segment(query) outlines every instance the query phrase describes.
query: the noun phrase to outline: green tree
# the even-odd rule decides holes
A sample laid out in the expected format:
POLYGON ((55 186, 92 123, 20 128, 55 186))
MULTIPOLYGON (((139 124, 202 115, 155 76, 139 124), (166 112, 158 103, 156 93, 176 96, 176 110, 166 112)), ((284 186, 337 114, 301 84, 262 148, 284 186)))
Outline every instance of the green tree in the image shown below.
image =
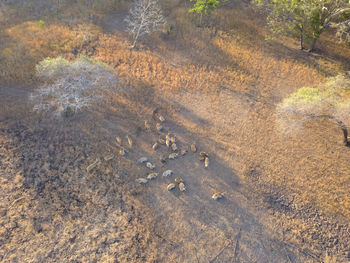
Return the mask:
POLYGON ((350 123, 350 71, 348 73, 334 77, 324 84, 320 85, 316 88, 312 87, 304 87, 293 93, 282 101, 277 107, 277 121, 280 126, 290 131, 294 131, 295 129, 302 128, 305 123, 308 122, 319 119, 327 119, 335 122, 343 132, 344 144, 349 147, 350 145, 348 138, 348 126, 350 123))
POLYGON ((218 7, 222 1, 214 0, 190 0, 190 2, 195 2, 193 8, 192 8, 188 11, 191 13, 196 13, 200 14, 200 24, 202 23, 202 19, 203 13, 206 15, 210 15, 211 12, 218 8, 218 7))
POLYGON ((325 30, 333 26, 335 27, 345 21, 350 13, 350 5, 349 0, 254 0, 268 13, 267 18, 268 24, 273 34, 285 34, 294 36, 299 38, 301 49, 304 49, 305 40, 310 41, 310 52, 315 50, 317 41, 325 30))

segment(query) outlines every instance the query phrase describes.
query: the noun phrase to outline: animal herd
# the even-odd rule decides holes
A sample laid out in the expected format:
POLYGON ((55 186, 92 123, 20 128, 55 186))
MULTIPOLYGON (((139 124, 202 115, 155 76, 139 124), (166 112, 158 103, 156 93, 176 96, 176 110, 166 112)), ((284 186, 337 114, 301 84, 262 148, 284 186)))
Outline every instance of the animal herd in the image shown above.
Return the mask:
MULTIPOLYGON (((161 163, 166 164, 168 160, 174 160, 181 156, 186 155, 190 150, 193 154, 197 152, 197 147, 195 143, 180 149, 178 147, 176 135, 169 132, 163 137, 161 136, 150 146, 153 151, 157 151, 161 146, 168 148, 170 153, 166 156, 161 156, 161 163)), ((157 179, 160 173, 156 172, 155 173, 156 167, 147 157, 143 156, 136 161, 140 165, 144 165, 151 171, 144 177, 140 177, 135 180, 137 183, 145 185, 151 181, 157 179)), ((171 183, 167 184, 166 189, 169 191, 173 191, 178 188, 180 192, 186 192, 186 186, 184 180, 177 176, 171 183)), ((157 119, 158 121, 155 125, 156 132, 163 133, 165 130, 162 124, 165 122, 165 117, 158 114, 157 119)), ((117 136, 115 138, 115 142, 119 150, 119 154, 124 157, 127 153, 126 148, 122 146, 122 141, 121 137, 117 136)), ((209 154, 205 152, 200 152, 198 160, 204 163, 205 168, 209 168, 209 154)), ((172 170, 166 169, 161 173, 163 177, 171 178, 174 173, 172 170)), ((221 192, 214 192, 211 197, 214 200, 222 199, 225 195, 221 192)), ((99 164, 99 159, 97 159, 87 167, 87 172, 89 172, 99 164)), ((125 136, 129 148, 133 148, 133 139, 128 135, 125 136)), ((146 131, 153 131, 150 122, 146 120, 144 124, 146 131)), ((113 159, 115 155, 111 154, 104 157, 105 162, 106 161, 113 159)))

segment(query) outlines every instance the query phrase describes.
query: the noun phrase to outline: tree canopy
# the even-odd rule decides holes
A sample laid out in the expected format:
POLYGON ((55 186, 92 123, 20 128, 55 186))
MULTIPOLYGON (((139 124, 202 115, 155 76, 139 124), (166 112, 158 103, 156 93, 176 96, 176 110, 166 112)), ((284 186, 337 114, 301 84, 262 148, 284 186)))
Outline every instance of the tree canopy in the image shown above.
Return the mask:
POLYGON ((267 19, 269 28, 273 34, 288 34, 299 38, 301 49, 305 49, 305 41, 310 42, 310 51, 314 51, 316 46, 317 41, 323 32, 328 28, 332 26, 337 27, 349 25, 343 22, 348 21, 350 10, 350 5, 349 0, 255 0, 263 9, 267 11, 268 15, 267 19))
POLYGON ((228 1, 229 0, 190 0, 190 2, 195 2, 193 8, 189 9, 189 13, 195 13, 200 14, 200 19, 199 23, 202 24, 202 20, 203 14, 206 15, 210 15, 212 11, 216 10, 219 6, 221 4, 228 1))
POLYGON ((188 11, 191 13, 195 12, 200 14, 202 14, 200 13, 209 14, 219 6, 220 2, 221 1, 216 0, 190 0, 190 2, 194 2, 195 1, 194 5, 195 6, 188 11))

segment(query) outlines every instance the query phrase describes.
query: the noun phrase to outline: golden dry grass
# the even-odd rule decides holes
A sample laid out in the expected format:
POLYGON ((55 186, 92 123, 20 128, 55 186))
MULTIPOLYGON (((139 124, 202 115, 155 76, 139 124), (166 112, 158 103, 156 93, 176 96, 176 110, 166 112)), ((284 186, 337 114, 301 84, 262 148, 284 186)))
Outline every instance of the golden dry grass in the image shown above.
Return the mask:
POLYGON ((93 42, 95 41, 100 30, 96 26, 88 25, 78 25, 72 30, 68 26, 52 24, 48 23, 43 26, 41 26, 39 21, 31 21, 8 27, 2 31, 2 48, 0 52, 0 57, 3 62, 0 67, 0 72, 3 77, 1 82, 15 82, 19 83, 33 78, 35 65, 39 61, 48 56, 52 57, 61 56, 69 58, 73 58, 77 55, 82 53, 87 55, 91 54, 94 46, 93 42))

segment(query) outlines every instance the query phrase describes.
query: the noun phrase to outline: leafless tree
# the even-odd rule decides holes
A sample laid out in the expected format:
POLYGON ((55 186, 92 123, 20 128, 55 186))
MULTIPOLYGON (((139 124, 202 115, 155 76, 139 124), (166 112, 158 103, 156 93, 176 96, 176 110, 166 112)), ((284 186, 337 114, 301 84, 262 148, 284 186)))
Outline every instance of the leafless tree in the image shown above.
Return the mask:
POLYGON ((142 35, 149 34, 157 30, 160 26, 164 25, 166 21, 163 15, 160 7, 157 0, 138 0, 134 3, 130 9, 129 14, 125 20, 127 24, 127 29, 129 33, 133 35, 133 42, 132 47, 135 47, 137 41, 142 35))
POLYGON ((81 57, 72 62, 70 62, 65 59, 60 57, 56 58, 48 58, 40 62, 36 68, 36 76, 42 81, 42 85, 31 94, 30 98, 34 105, 34 110, 41 112, 46 112, 53 113, 58 116, 62 116, 62 114, 70 115, 87 107, 101 98, 103 90, 115 88, 118 82, 115 74, 107 65, 87 57, 81 57))

